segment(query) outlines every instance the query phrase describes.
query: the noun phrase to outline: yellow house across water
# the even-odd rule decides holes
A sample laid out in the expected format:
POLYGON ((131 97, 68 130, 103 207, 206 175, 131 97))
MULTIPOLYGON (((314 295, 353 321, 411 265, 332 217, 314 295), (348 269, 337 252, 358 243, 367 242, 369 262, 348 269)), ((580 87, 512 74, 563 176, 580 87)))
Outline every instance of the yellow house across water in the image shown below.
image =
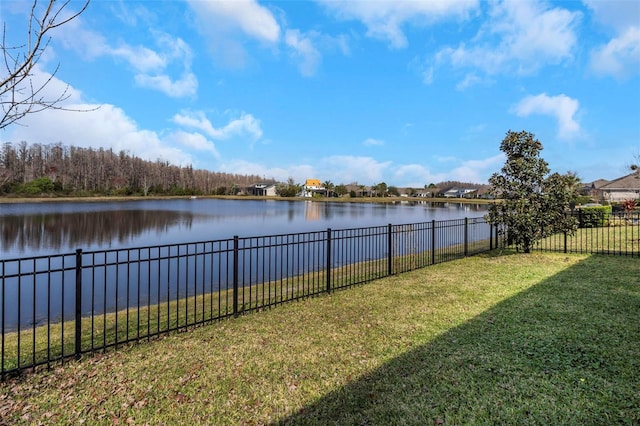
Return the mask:
POLYGON ((303 189, 302 195, 305 197, 312 197, 314 192, 321 191, 325 190, 324 189, 319 179, 306 179, 303 189))

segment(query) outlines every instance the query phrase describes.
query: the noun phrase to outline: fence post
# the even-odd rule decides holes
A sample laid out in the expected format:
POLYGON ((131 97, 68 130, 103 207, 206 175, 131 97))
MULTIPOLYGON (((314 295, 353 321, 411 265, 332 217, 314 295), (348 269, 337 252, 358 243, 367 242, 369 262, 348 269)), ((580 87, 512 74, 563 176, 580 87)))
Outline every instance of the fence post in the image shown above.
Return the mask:
POLYGON ((490 232, 489 230, 490 238, 490 251, 493 250, 493 227, 492 223, 489 223, 490 227, 490 232))
POLYGON ((326 259, 326 289, 327 293, 331 293, 331 259, 332 255, 331 250, 331 245, 332 235, 331 228, 327 228, 327 236, 326 259))
POLYGON ((568 236, 566 230, 564 233, 564 252, 566 255, 567 251, 567 240, 568 236))
POLYGON ((239 267, 238 263, 239 255, 239 239, 237 235, 233 237, 234 241, 233 250, 233 311, 234 317, 238 317, 239 313, 238 302, 238 285, 239 267))
POLYGON ((80 359, 81 355, 81 351, 82 323, 81 324, 82 316, 82 249, 76 249, 75 276, 75 355, 76 359, 80 359))
POLYGON ((436 221, 432 219, 432 226, 431 231, 432 229, 431 242, 431 248, 432 246, 431 255, 431 265, 435 264, 436 241, 436 226, 435 228, 436 221))
POLYGON ((464 256, 467 257, 468 255, 468 217, 465 217, 464 220, 464 256))
POLYGON ((392 262, 393 255, 392 250, 392 224, 388 224, 388 239, 387 243, 388 255, 387 264, 388 268, 387 272, 390 277, 393 273, 392 262))

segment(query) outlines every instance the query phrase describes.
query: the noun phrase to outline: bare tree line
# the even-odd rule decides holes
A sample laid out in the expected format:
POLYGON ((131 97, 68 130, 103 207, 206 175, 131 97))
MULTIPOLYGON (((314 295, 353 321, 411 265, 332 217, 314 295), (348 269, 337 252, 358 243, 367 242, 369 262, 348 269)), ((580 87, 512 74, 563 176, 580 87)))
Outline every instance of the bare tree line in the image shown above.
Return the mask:
POLYGON ((191 166, 178 166, 162 160, 148 161, 132 155, 125 151, 116 152, 111 149, 65 146, 60 143, 44 145, 22 142, 15 144, 7 142, 0 149, 0 194, 20 194, 35 195, 45 193, 52 193, 70 195, 152 195, 219 195, 236 194, 244 188, 257 182, 274 182, 255 175, 240 175, 195 169, 191 166))

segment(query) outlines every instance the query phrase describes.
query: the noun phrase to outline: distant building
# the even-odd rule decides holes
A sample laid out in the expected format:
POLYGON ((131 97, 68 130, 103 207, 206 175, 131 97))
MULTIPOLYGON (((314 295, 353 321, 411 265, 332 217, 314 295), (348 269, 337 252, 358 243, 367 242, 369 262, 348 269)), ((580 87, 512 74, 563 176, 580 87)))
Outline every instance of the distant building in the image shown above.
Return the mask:
POLYGON ((599 188, 599 193, 600 191, 603 200, 609 202, 618 202, 631 199, 640 199, 640 175, 635 172, 609 182, 599 188))
POLYGON ((276 185, 272 183, 256 183, 248 188, 247 191, 249 195, 258 196, 276 196, 276 185))
POLYGON ((602 195, 600 189, 603 186, 609 183, 609 181, 604 179, 599 179, 589 183, 585 183, 578 191, 580 195, 593 197, 597 199, 601 199, 602 195))
POLYGON ((312 197, 316 193, 325 193, 326 191, 322 185, 319 179, 306 179, 305 183, 302 189, 302 197, 312 197))
POLYGON ((456 188, 454 187, 444 192, 443 195, 446 198, 473 198, 475 193, 477 192, 477 189, 471 188, 456 188))

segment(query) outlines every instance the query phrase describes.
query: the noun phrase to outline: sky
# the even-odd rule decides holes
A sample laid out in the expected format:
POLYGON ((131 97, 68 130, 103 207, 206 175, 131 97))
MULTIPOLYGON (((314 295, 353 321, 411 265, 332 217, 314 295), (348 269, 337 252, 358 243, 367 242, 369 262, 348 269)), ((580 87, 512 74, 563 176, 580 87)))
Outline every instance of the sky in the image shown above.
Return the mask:
MULTIPOLYGON (((505 163, 499 145, 509 130, 531 132, 544 145, 541 154, 553 172, 576 172, 583 182, 616 178, 629 173, 627 167, 640 152, 640 2, 635 0, 533 1, 465 1, 373 0, 262 1, 251 0, 123 1, 93 0, 81 16, 51 32, 51 40, 32 77, 36 83, 52 78, 45 93, 53 98, 68 89, 64 107, 82 112, 50 110, 31 115, 0 131, 0 141, 111 148, 154 161, 159 160, 219 172, 251 174, 283 181, 292 176, 297 183, 308 178, 371 185, 381 182, 401 187, 417 187, 448 180, 483 183, 505 163)), ((2 0, 0 18, 5 24, 6 46, 25 45, 31 1, 2 0)), ((72 1, 62 16, 82 5, 72 1)))

